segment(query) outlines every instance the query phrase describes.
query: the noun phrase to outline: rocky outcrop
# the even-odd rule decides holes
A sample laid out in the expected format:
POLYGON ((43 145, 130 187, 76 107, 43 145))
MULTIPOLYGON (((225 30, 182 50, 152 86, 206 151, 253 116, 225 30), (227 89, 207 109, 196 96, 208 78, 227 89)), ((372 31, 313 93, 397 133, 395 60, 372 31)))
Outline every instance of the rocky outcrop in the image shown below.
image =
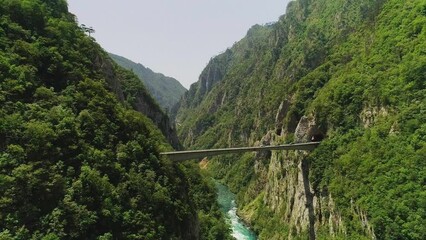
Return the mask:
POLYGON ((314 140, 316 139, 314 138, 320 138, 324 135, 317 125, 315 120, 314 118, 310 116, 310 117, 303 116, 300 120, 296 128, 295 133, 295 141, 296 143, 307 142, 314 140))
MULTIPOLYGON (((307 158, 308 152, 304 151, 289 152, 287 151, 275 151, 270 154, 269 162, 256 161, 255 170, 259 176, 261 171, 266 171, 265 178, 265 185, 263 203, 276 214, 281 216, 282 221, 288 224, 289 228, 289 235, 281 237, 284 239, 292 239, 293 236, 308 233, 311 239, 315 239, 315 233, 318 228, 328 227, 331 236, 345 233, 345 229, 342 219, 336 210, 333 200, 330 194, 326 193, 315 193, 313 190, 309 181, 309 173, 310 167, 307 158)), ((312 117, 307 117, 303 116, 300 120, 296 128, 295 134, 295 142, 308 142, 313 137, 321 133, 312 117)), ((283 136, 278 135, 271 131, 262 138, 261 143, 271 145, 278 144, 283 140, 283 136)), ((260 159, 266 156, 259 153, 255 158, 260 159)))
POLYGON ((114 69, 113 63, 104 56, 100 55, 97 55, 94 59, 94 64, 96 68, 100 69, 101 73, 102 72, 109 87, 116 95, 120 101, 124 101, 125 98, 122 90, 122 86, 114 69))
MULTIPOLYGON (((190 88, 182 97, 179 103, 172 110, 173 117, 176 115, 180 108, 190 108, 196 107, 213 88, 217 84, 224 78, 226 74, 232 58, 232 51, 229 49, 214 58, 212 58, 206 67, 200 75, 198 81, 190 86, 190 88)), ((225 97, 225 93, 223 97, 225 97)))
POLYGON ((280 105, 276 114, 275 121, 275 126, 277 136, 282 134, 285 117, 287 116, 291 103, 290 101, 286 99, 287 100, 282 101, 280 105))
POLYGON ((367 128, 373 125, 379 117, 383 117, 388 115, 388 111, 385 107, 371 106, 365 106, 360 114, 360 118, 362 122, 364 127, 367 128))
POLYGON ((329 229, 329 235, 335 237, 337 234, 342 235, 346 235, 346 230, 341 216, 336 210, 335 204, 331 194, 326 195, 324 194, 319 197, 314 196, 315 211, 316 219, 317 217, 316 228, 322 225, 327 225, 329 229), (325 207, 323 206, 325 203, 325 207))
POLYGON ((151 119, 158 127, 166 137, 171 145, 176 149, 180 149, 181 148, 174 124, 170 120, 168 116, 157 107, 152 104, 148 101, 146 101, 146 96, 141 95, 136 98, 136 110, 142 113, 151 119))
POLYGON ((371 236, 371 239, 374 240, 376 239, 375 232, 374 234, 374 229, 370 223, 369 222, 368 218, 367 213, 354 204, 353 200, 351 200, 351 209, 354 214, 354 215, 358 216, 360 222, 362 227, 367 234, 367 235, 371 236))

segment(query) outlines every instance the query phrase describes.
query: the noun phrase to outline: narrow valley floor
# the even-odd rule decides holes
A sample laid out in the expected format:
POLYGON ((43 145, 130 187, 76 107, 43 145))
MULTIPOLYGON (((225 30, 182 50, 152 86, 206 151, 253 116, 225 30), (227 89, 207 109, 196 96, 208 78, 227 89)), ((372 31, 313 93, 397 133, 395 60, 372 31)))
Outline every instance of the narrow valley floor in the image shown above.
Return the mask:
POLYGON ((256 240, 257 238, 255 234, 246 226, 238 216, 236 212, 237 212, 237 206, 235 202, 235 196, 228 188, 228 187, 222 184, 215 180, 216 187, 218 191, 218 201, 221 209, 225 214, 228 220, 230 221, 232 229, 232 236, 238 240, 256 240))

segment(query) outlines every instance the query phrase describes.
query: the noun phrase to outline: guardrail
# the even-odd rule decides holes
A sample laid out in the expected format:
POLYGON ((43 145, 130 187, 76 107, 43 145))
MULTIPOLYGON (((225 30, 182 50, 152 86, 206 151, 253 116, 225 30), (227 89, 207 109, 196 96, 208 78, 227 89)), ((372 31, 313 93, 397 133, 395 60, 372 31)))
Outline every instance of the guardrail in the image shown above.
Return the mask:
POLYGON ((240 153, 253 151, 288 150, 307 150, 307 151, 315 149, 321 142, 310 142, 308 143, 299 143, 279 145, 271 146, 251 147, 229 148, 214 149, 198 150, 178 151, 174 152, 164 152, 159 154, 161 155, 168 156, 171 160, 176 161, 180 161, 194 159, 199 159, 210 156, 222 155, 223 154, 240 153))

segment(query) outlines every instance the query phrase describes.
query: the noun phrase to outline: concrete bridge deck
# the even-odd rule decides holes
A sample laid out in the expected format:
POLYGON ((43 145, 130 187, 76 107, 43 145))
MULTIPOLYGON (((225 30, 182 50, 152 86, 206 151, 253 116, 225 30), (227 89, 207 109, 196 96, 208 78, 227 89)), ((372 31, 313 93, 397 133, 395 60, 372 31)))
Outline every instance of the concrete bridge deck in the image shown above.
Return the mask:
POLYGON ((259 151, 282 150, 308 150, 306 151, 312 150, 318 146, 321 142, 311 142, 307 143, 300 143, 279 145, 271 146, 251 147, 229 148, 198 150, 179 151, 173 152, 164 152, 159 154, 161 155, 168 156, 171 160, 176 161, 180 161, 194 159, 200 159, 205 157, 212 156, 220 155, 224 154, 241 153, 253 151, 259 151))

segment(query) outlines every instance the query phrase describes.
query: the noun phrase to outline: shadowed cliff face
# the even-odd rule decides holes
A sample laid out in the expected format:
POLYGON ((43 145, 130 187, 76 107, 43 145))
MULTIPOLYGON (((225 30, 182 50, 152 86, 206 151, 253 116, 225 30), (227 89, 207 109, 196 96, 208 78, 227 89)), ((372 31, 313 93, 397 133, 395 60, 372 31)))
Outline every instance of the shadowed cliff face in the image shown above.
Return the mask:
MULTIPOLYGON (((328 232, 333 236, 344 233, 345 230, 340 216, 334 212, 336 212, 332 203, 332 197, 322 193, 315 193, 312 187, 309 179, 310 165, 308 157, 309 152, 305 151, 298 151, 294 152, 273 152, 267 165, 262 168, 266 173, 260 174, 266 176, 265 181, 265 190, 264 201, 276 214, 281 216, 284 221, 288 223, 290 229, 287 237, 290 239, 295 236, 307 233, 311 239, 315 239, 315 233, 320 227, 327 228, 328 232), (320 212, 330 212, 329 219, 324 219, 320 212)), ((309 142, 312 137, 318 131, 314 119, 306 117, 302 117, 296 127, 294 142, 309 142)), ((283 137, 270 131, 271 145, 279 144, 283 137)))
POLYGON ((285 15, 273 25, 253 27, 246 36, 229 50, 230 61, 226 61, 226 69, 218 82, 212 75, 209 82, 203 78, 183 100, 177 114, 178 132, 186 148, 204 148, 276 144, 324 140, 312 153, 267 152, 239 157, 220 157, 209 166, 214 175, 225 180, 237 194, 245 219, 253 224, 261 238, 281 239, 311 237, 313 228, 317 236, 324 238, 382 239, 395 238, 421 239, 425 237, 421 230, 410 227, 422 223, 417 204, 411 205, 407 202, 421 202, 424 181, 420 176, 425 172, 417 167, 425 168, 424 153, 425 105, 426 27, 425 2, 418 0, 408 3, 395 0, 353 1, 300 0, 291 2, 285 15), (216 82, 208 92, 201 88, 211 82, 216 82), (384 205, 389 209, 406 209, 400 211, 382 210, 384 205), (197 89, 202 90, 202 99, 196 96, 197 89))
POLYGON ((181 145, 178 138, 174 123, 170 121, 169 117, 156 106, 157 105, 152 104, 148 101, 146 101, 146 96, 137 96, 136 105, 136 110, 144 114, 150 118, 159 128, 166 137, 170 144, 177 150, 181 150, 181 145))
POLYGON ((187 91, 176 79, 169 77, 165 76, 161 73, 157 73, 146 67, 141 64, 133 62, 130 60, 120 56, 110 53, 109 55, 118 65, 135 73, 140 79, 144 84, 146 88, 156 101, 162 108, 165 112, 169 113, 173 106, 177 104, 183 94, 187 91))
POLYGON ((125 90, 128 87, 125 85, 136 84, 142 89, 132 93, 133 100, 130 104, 138 111, 150 118, 158 127, 172 146, 176 149, 182 149, 178 139, 174 124, 163 110, 159 106, 146 90, 142 83, 138 83, 141 81, 134 75, 129 73, 127 77, 132 79, 134 83, 129 83, 128 79, 122 77, 116 74, 117 67, 110 58, 106 55, 103 56, 99 55, 94 63, 96 67, 100 69, 105 76, 108 85, 120 101, 125 102, 127 98, 125 90))
MULTIPOLYGON (((185 92, 178 103, 171 109, 170 114, 171 118, 179 125, 185 121, 187 113, 185 110, 192 111, 190 110, 199 106, 199 105, 206 96, 214 87, 218 83, 222 80, 227 73, 227 70, 232 63, 233 56, 232 51, 228 49, 223 53, 214 58, 212 58, 206 67, 200 75, 198 81, 190 86, 189 90, 185 92)), ((225 96, 219 98, 224 100, 225 96)))
MULTIPOLYGON (((164 135, 168 136, 171 143, 177 145, 176 136, 166 116, 155 103, 137 78, 131 73, 113 64, 104 51, 77 23, 75 17, 68 12, 66 0, 0 0, 0 126, 0 239, 200 239, 202 225, 197 211, 209 208, 215 204, 214 194, 195 167, 175 164, 169 160, 160 156, 160 152, 171 148, 164 135), (195 203, 197 190, 202 188, 204 206, 195 203)), ((215 221, 220 221, 220 216, 216 215, 215 221)))

